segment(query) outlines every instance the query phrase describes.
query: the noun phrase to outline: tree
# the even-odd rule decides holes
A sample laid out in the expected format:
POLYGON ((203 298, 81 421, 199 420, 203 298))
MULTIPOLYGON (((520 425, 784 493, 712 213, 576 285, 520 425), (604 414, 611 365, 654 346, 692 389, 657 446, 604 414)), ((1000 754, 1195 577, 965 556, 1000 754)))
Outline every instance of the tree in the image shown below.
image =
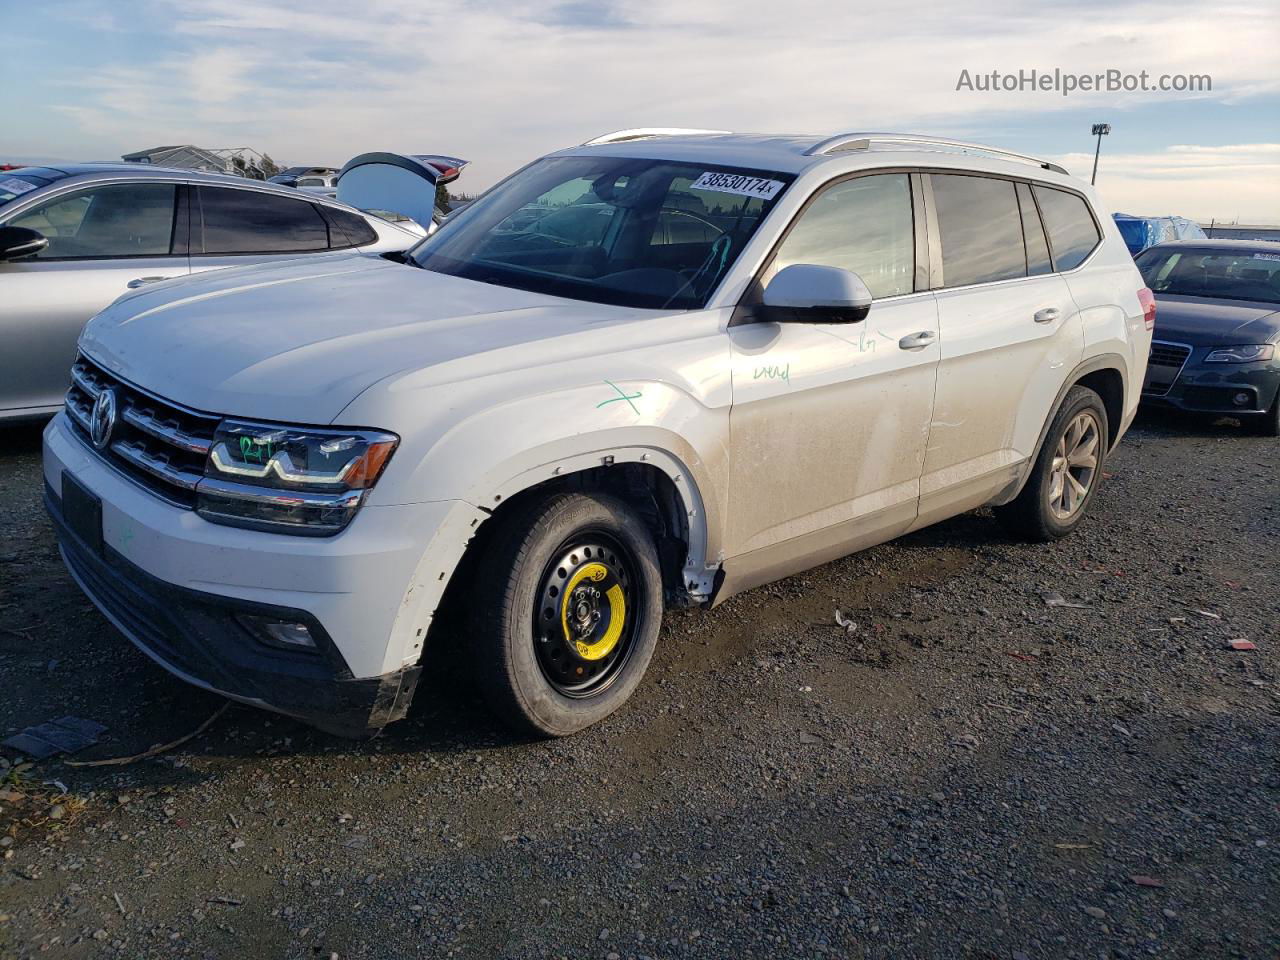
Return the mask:
POLYGON ((451 209, 449 195, 445 184, 437 181, 436 186, 436 197, 435 202, 437 207, 447 214, 451 209))

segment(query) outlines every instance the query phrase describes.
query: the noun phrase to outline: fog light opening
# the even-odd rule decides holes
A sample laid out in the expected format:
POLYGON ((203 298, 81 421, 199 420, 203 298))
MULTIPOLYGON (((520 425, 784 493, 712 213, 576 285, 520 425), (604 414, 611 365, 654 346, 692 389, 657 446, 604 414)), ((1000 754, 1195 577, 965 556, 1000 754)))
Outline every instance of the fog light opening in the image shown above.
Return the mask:
POLYGON ((1237 407, 1252 406, 1252 396, 1250 393, 1241 391, 1235 394, 1233 398, 1233 402, 1237 407))
POLYGON ((239 618, 255 635, 263 643, 284 649, 312 651, 317 650, 317 645, 307 626, 302 623, 276 620, 246 615, 239 618))

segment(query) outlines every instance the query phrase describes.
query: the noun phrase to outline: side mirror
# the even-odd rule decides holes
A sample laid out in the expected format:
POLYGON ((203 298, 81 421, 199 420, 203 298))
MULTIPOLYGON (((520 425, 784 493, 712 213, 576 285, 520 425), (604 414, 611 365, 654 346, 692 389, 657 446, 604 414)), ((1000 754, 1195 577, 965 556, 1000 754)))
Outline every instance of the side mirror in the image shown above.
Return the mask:
POLYGON ((15 226, 0 226, 0 261, 15 260, 38 253, 48 247, 49 241, 46 237, 34 230, 15 226))
POLYGON ((836 267, 808 264, 793 264, 780 270, 768 284, 763 295, 764 318, 777 322, 844 323, 861 322, 868 315, 873 299, 869 290, 857 273, 836 267))

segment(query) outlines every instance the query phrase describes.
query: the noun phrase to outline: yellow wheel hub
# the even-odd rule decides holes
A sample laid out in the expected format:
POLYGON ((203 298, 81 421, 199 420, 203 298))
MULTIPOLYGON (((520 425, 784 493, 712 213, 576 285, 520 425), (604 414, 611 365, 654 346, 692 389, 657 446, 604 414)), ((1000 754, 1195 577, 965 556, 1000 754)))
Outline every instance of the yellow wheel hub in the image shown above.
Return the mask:
POLYGON ((541 574, 532 615, 535 657, 542 675, 561 695, 578 698, 595 696, 613 682, 628 663, 637 630, 642 629, 646 610, 643 603, 631 610, 635 597, 631 592, 640 586, 635 562, 626 546, 604 532, 593 532, 564 543, 546 563, 541 574))
POLYGON ((621 636, 625 621, 625 600, 622 588, 604 564, 594 562, 583 565, 575 572, 562 591, 561 622, 566 642, 585 660, 591 661, 603 659, 613 650, 621 636), (607 620, 602 633, 598 633, 597 623, 600 613, 590 601, 601 592, 594 586, 608 579, 614 581, 603 592, 608 602, 607 620), (587 591, 578 590, 585 585, 587 591))

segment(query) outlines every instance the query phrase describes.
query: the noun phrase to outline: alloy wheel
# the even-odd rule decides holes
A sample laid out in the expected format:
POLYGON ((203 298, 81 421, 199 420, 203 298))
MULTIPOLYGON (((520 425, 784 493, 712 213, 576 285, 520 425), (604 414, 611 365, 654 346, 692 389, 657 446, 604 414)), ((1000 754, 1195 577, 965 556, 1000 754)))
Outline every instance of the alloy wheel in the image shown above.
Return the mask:
POLYGON ((1050 469, 1050 481, 1048 497, 1050 511, 1059 520, 1069 520, 1081 509, 1095 481, 1099 462, 1101 426, 1095 413, 1086 409, 1074 417, 1058 441, 1050 469))

